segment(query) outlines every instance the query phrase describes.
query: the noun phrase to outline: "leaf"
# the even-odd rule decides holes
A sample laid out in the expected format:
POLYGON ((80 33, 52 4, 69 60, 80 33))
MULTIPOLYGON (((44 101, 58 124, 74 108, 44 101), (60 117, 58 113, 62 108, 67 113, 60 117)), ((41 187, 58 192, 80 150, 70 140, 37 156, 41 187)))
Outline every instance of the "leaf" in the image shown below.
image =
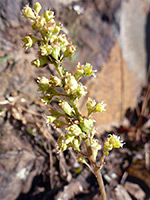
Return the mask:
POLYGON ((0 60, 0 64, 1 64, 6 61, 9 60, 14 60, 14 58, 13 57, 5 56, 0 60))

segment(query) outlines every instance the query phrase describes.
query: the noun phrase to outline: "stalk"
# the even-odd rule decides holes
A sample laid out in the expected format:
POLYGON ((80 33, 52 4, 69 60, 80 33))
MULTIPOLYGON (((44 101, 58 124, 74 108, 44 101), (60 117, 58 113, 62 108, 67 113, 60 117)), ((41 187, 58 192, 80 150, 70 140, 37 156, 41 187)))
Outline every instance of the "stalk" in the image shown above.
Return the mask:
POLYGON ((55 63, 56 69, 60 77, 62 78, 63 76, 62 72, 60 68, 60 63, 56 63, 56 65, 55 63))
POLYGON ((100 170, 101 169, 94 169, 94 173, 96 178, 97 178, 97 180, 99 187, 101 195, 101 200, 106 200, 106 194, 104 185, 102 177, 100 170))
POLYGON ((94 162, 92 149, 91 147, 90 140, 88 140, 86 141, 86 145, 88 156, 88 158, 91 164, 91 165, 93 168, 92 172, 93 172, 96 178, 98 183, 101 196, 101 200, 106 200, 106 194, 104 185, 102 177, 100 170, 100 169, 97 165, 95 160, 94 162))
POLYGON ((77 104, 73 101, 75 100, 70 99, 70 103, 71 103, 73 108, 75 111, 78 117, 80 114, 78 108, 76 105, 77 104))

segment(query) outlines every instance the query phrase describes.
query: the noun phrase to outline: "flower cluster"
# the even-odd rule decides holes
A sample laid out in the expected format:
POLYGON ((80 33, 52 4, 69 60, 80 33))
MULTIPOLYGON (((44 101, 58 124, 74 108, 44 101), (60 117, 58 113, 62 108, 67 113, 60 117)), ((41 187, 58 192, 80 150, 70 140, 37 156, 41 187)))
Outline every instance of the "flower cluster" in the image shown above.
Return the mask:
MULTIPOLYGON (((47 117, 47 124, 54 123, 56 128, 65 127, 66 133, 60 136, 58 139, 59 150, 63 151, 70 148, 79 153, 79 160, 85 163, 85 159, 82 157, 81 150, 81 142, 85 142, 85 144, 92 153, 93 157, 93 161, 97 162, 96 159, 98 152, 102 147, 94 137, 96 132, 94 125, 95 120, 91 116, 92 113, 105 111, 106 104, 102 103, 104 102, 98 103, 90 98, 89 97, 86 105, 88 113, 87 117, 82 115, 81 114, 78 107, 78 100, 87 94, 87 88, 80 81, 81 78, 87 77, 92 75, 95 77, 96 70, 93 70, 93 66, 88 63, 82 65, 78 62, 75 68, 75 72, 73 73, 68 72, 63 66, 62 63, 65 58, 71 56, 75 53, 75 46, 71 43, 67 37, 62 31, 62 23, 56 23, 54 17, 54 12, 50 10, 45 11, 43 14, 39 15, 41 10, 41 6, 38 2, 34 5, 34 9, 30 8, 29 5, 25 6, 22 12, 23 16, 30 19, 32 24, 32 28, 34 31, 38 31, 41 35, 40 39, 31 34, 27 35, 22 41, 24 42, 24 48, 27 49, 36 43, 39 47, 38 58, 32 61, 32 64, 38 67, 43 67, 49 64, 53 64, 56 68, 57 73, 58 71, 58 76, 50 75, 49 79, 45 77, 38 78, 39 91, 42 93, 41 100, 46 104, 50 104, 53 98, 58 102, 58 108, 50 108, 49 113, 47 117)), ((119 137, 112 135, 107 140, 104 145, 104 154, 107 155, 109 151, 113 148, 120 148, 123 144, 119 137)))
POLYGON ((64 136, 62 135, 60 136, 58 140, 59 148, 61 150, 65 150, 70 147, 77 151, 80 151, 80 145, 81 139, 80 135, 82 134, 82 130, 80 128, 77 124, 74 124, 72 125, 67 128, 66 127, 67 132, 64 136))
POLYGON ((104 151, 105 155, 108 155, 109 154, 109 150, 110 151, 114 148, 118 148, 123 147, 124 143, 124 142, 120 140, 120 137, 113 134, 114 135, 109 135, 109 138, 105 141, 104 146, 104 151))
POLYGON ((62 28, 62 24, 60 23, 56 23, 54 19, 54 12, 49 10, 45 11, 44 14, 39 15, 39 13, 41 9, 41 5, 38 3, 36 3, 33 11, 29 6, 29 5, 25 6, 22 12, 23 16, 27 18, 31 19, 32 25, 32 29, 41 33, 41 38, 37 38, 34 36, 30 35, 26 36, 23 40, 24 44, 24 47, 27 49, 33 45, 34 43, 38 44, 40 48, 39 57, 33 61, 32 60, 32 64, 38 67, 42 67, 46 64, 51 63, 56 64, 59 60, 59 62, 64 58, 72 55, 75 53, 76 49, 72 44, 73 43, 69 43, 68 39, 65 34, 61 34, 60 32, 62 28))
POLYGON ((80 117, 80 124, 82 131, 89 135, 91 133, 92 133, 94 127, 93 124, 93 123, 96 121, 90 118, 89 119, 81 117, 80 117))
POLYGON ((83 77, 87 77, 93 75, 95 77, 96 77, 95 72, 97 72, 97 70, 93 70, 92 68, 94 67, 89 63, 84 64, 86 65, 81 65, 79 61, 77 65, 75 68, 75 76, 76 80, 79 80, 83 77))
POLYGON ((69 95, 73 95, 75 98, 79 98, 86 95, 87 91, 87 90, 86 86, 83 86, 82 83, 78 83, 74 76, 70 73, 66 72, 65 79, 65 84, 64 88, 65 92, 69 95))
POLYGON ((105 111, 106 104, 103 103, 103 100, 100 104, 99 102, 96 106, 96 101, 91 99, 92 98, 88 98, 87 104, 86 104, 88 112, 88 116, 90 116, 92 113, 97 112, 101 112, 105 111))

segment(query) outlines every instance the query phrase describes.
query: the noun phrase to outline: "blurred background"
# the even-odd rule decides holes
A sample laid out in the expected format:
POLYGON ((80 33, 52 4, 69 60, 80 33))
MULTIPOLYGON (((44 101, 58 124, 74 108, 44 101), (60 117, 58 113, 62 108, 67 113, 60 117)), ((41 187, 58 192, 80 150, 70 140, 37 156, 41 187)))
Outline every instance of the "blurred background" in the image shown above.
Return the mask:
MULTIPOLYGON (((64 25, 63 30, 77 48, 75 55, 71 58, 65 61, 66 68, 72 72, 77 63, 84 64, 89 61, 97 71, 96 78, 88 78, 82 81, 88 88, 89 92, 87 96, 80 101, 80 110, 85 113, 85 103, 88 97, 94 98, 98 102, 104 101, 107 105, 106 112, 95 115, 97 132, 97 137, 102 145, 108 134, 114 133, 118 134, 126 143, 123 149, 114 151, 107 157, 105 166, 103 167, 102 172, 108 196, 108 199, 126 199, 124 200, 137 199, 142 200, 150 198, 150 82, 149 70, 150 54, 150 4, 149 0, 39 0, 42 6, 43 10, 52 9, 55 13, 57 22, 61 21, 64 25)), ((47 110, 44 104, 40 100, 36 78, 56 72, 53 66, 48 66, 41 70, 31 65, 31 61, 36 58, 37 46, 24 51, 21 39, 27 34, 32 32, 29 22, 21 16, 21 10, 28 2, 31 7, 37 2, 33 0, 0 0, 0 199, 3 200, 59 200, 67 200, 71 199, 78 200, 95 200, 100 198, 97 184, 93 176, 86 167, 78 163, 73 152, 69 150, 64 153, 56 154, 55 148, 57 139, 62 130, 54 130, 53 126, 46 126, 44 114, 47 110)))

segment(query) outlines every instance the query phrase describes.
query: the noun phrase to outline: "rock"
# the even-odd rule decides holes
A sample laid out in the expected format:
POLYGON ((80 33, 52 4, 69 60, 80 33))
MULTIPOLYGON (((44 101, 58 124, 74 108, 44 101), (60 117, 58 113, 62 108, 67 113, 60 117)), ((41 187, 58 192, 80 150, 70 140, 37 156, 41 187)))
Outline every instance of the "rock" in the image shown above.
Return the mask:
MULTIPOLYGON (((89 96, 97 100, 98 102, 103 101, 107 104, 106 111, 105 113, 95 114, 96 121, 98 126, 99 126, 122 121, 122 120, 127 108, 135 106, 142 87, 146 81, 146 53, 145 44, 146 34, 145 30, 146 18, 148 12, 143 9, 143 5, 142 1, 138 0, 131 0, 127 1, 122 1, 121 6, 116 5, 115 10, 116 12, 111 16, 115 17, 114 21, 106 20, 105 23, 100 23, 101 20, 94 17, 92 11, 88 13, 87 19, 90 21, 86 25, 90 28, 82 31, 86 33, 82 35, 85 47, 82 51, 82 55, 84 55, 85 60, 90 61, 94 66, 98 70, 96 79, 92 78, 87 80, 86 85, 89 90, 89 96), (93 26, 89 23, 93 20, 95 22, 93 26), (96 25, 98 25, 96 29, 96 25)), ((86 113, 85 103, 87 99, 83 98, 81 105, 81 110, 86 113)), ((106 17, 110 16, 110 13, 105 13, 106 17)), ((146 3, 148 7, 148 0, 146 3)), ((91 6, 89 9, 92 10, 91 6)), ((102 9, 101 7, 98 8, 102 9)))
POLYGON ((43 161, 42 157, 37 159, 33 152, 29 151, 23 150, 19 152, 10 150, 12 151, 5 153, 1 153, 0 158, 0 197, 1 200, 10 200, 10 199, 14 200, 18 197, 21 192, 26 193, 30 190, 33 179, 33 178, 41 172, 41 167, 40 167, 44 160, 43 161))
POLYGON ((128 182, 126 182, 125 185, 126 190, 135 198, 138 200, 144 200, 146 196, 144 192, 139 185, 134 183, 128 182))
POLYGON ((126 190, 122 185, 118 185, 116 189, 115 190, 117 199, 116 197, 116 200, 132 200, 130 196, 126 190))
POLYGON ((15 200, 20 194, 21 193, 26 193, 30 190, 32 182, 35 176, 39 175, 41 173, 44 161, 45 160, 43 156, 37 156, 32 148, 33 148, 31 144, 25 138, 24 140, 19 137, 19 132, 12 127, 9 123, 5 123, 0 129, 1 136, 0 147, 1 152, 0 153, 0 199, 3 200, 15 200))
POLYGON ((137 160, 137 161, 132 163, 128 168, 127 171, 129 176, 136 178, 136 179, 140 180, 140 181, 142 185, 142 181, 149 189, 150 187, 150 175, 146 168, 145 164, 145 160, 137 160))
MULTIPOLYGON (((118 43, 116 43, 111 50, 109 60, 108 58, 107 63, 103 64, 103 66, 101 71, 97 73, 97 77, 95 78, 89 79, 86 84, 87 87, 90 88, 88 95, 88 96, 92 97, 98 101, 99 102, 103 101, 107 104, 106 111, 107 112, 99 113, 95 114, 94 116, 96 120, 97 125, 109 124, 115 121, 121 121, 124 112, 127 107, 135 105, 136 99, 137 98, 132 97, 132 94, 135 94, 137 89, 135 85, 136 84, 136 80, 134 74, 130 72, 126 65, 125 61, 122 60, 121 54, 121 50, 118 43), (124 74, 121 73, 123 70, 124 74)), ((82 110, 86 110, 84 106, 82 110)), ((87 99, 82 100, 85 102, 86 100, 87 99)))
POLYGON ((8 0, 1 0, 0 3, 0 12, 2 21, 4 26, 6 26, 6 25, 15 27, 19 26, 20 22, 19 22, 21 14, 20 15, 21 4, 22 6, 22 1, 18 0, 12 0, 14 1, 8 0))
POLYGON ((122 55, 127 64, 128 69, 133 73, 134 73, 137 80, 138 85, 138 81, 143 84, 146 80, 146 54, 145 43, 146 35, 145 30, 146 20, 146 16, 143 10, 143 2, 140 0, 130 0, 127 2, 128 1, 123 1, 122 6, 120 17, 120 43, 122 50, 122 55))

